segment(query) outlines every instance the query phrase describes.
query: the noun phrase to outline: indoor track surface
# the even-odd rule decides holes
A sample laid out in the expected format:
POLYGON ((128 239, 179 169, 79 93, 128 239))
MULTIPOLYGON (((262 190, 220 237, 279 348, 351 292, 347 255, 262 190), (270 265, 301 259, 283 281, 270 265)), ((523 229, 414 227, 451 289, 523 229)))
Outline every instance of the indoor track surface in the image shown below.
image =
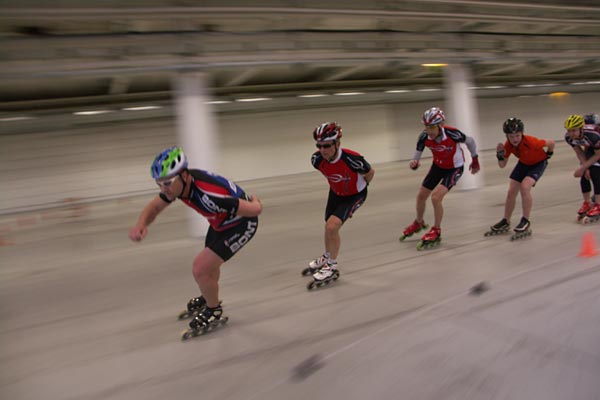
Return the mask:
MULTIPOLYGON (((446 198, 441 247, 417 252, 418 236, 398 242, 403 228, 414 220, 414 198, 431 160, 426 158, 418 171, 410 171, 407 161, 378 165, 366 203, 341 230, 340 281, 309 292, 300 271, 323 251, 323 217, 328 188, 319 172, 242 182, 241 187, 261 198, 264 208, 256 237, 222 268, 221 296, 229 324, 213 332, 182 343, 180 334, 188 324, 176 318, 190 297, 199 295, 191 273, 191 262, 204 243, 187 235, 185 205, 176 202, 151 226, 147 239, 139 244, 130 242, 127 233, 151 195, 0 217, 0 361, 0 399, 130 400, 199 399, 209 400, 402 399, 434 400, 503 399, 585 400, 600 399, 600 257, 578 257, 583 246, 591 254, 600 236, 600 223, 585 226, 574 222, 581 201, 575 156, 565 143, 558 143, 554 158, 533 193, 532 236, 512 243, 507 235, 484 238, 484 232, 501 218, 513 157, 506 169, 500 170, 491 151, 481 155, 485 186, 475 190, 454 189, 446 198), (490 290, 470 294, 470 288, 484 281, 490 290)), ((515 226, 521 216, 520 199, 511 222, 515 226)), ((432 208, 429 202, 425 221, 432 223, 432 208)))

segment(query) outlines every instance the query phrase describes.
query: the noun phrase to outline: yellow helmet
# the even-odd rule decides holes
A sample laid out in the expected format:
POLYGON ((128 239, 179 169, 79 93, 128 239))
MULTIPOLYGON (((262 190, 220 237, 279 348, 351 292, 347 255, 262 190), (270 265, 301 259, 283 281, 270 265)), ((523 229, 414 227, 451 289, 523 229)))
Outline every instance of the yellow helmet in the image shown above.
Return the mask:
POLYGON ((584 118, 580 115, 570 115, 565 121, 564 125, 566 129, 570 129, 581 128, 585 125, 584 118))

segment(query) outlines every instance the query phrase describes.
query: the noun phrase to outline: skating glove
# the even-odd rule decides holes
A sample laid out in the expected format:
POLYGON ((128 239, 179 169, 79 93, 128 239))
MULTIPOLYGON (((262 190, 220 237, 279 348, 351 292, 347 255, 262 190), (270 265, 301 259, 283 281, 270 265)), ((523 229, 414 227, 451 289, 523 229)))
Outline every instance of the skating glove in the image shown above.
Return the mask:
POLYGON ((546 151, 547 159, 550 159, 552 157, 553 153, 553 151, 546 151))
POLYGON ((470 172, 471 171, 475 171, 476 172, 480 170, 480 164, 479 166, 478 156, 473 156, 472 158, 472 162, 469 167, 470 172))
POLYGON ((502 161, 505 160, 505 153, 504 149, 502 150, 497 152, 496 156, 498 160, 498 161, 502 161))

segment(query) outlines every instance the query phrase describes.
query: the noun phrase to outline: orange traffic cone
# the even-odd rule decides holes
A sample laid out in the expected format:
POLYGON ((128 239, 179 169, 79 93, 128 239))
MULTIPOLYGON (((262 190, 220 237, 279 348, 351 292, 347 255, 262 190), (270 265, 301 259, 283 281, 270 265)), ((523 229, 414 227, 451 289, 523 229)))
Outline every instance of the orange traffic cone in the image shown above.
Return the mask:
POLYGON ((593 233, 592 232, 588 232, 583 235, 582 242, 581 250, 579 254, 580 257, 592 257, 597 255, 598 253, 593 233))

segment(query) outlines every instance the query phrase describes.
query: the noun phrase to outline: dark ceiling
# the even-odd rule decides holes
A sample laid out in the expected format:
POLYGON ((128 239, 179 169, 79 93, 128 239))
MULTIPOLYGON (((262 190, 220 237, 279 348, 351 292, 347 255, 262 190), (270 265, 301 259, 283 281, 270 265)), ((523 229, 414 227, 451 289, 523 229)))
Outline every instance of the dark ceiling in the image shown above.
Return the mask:
POLYGON ((197 71, 206 73, 214 96, 220 98, 261 95, 286 96, 326 91, 353 90, 369 91, 398 88, 414 89, 443 85, 442 68, 424 67, 422 63, 461 63, 469 65, 476 84, 516 86, 533 83, 565 84, 598 80, 600 76, 600 1, 453 1, 445 0, 391 1, 159 1, 70 1, 0 0, 0 111, 69 105, 77 102, 100 103, 169 98, 173 76, 182 72, 197 71))

